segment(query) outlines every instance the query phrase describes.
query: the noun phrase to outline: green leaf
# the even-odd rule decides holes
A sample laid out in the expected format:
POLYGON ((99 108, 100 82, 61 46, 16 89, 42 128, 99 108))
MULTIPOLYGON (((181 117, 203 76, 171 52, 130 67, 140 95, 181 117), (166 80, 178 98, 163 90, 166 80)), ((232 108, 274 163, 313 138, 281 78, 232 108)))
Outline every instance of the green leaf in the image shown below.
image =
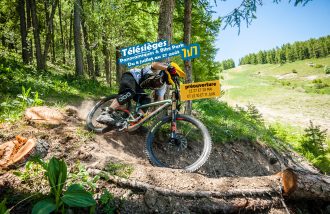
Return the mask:
POLYGON ((56 195, 55 191, 56 192, 59 194, 60 194, 66 181, 67 177, 67 167, 66 163, 62 160, 58 160, 58 159, 54 157, 49 161, 48 166, 48 168, 47 173, 50 185, 53 193, 56 195))
POLYGON ((56 208, 56 204, 50 199, 49 198, 42 200, 35 204, 32 210, 32 214, 47 214, 53 212, 56 208))
POLYGON ((58 160, 57 159, 53 157, 49 162, 48 164, 48 168, 47 173, 50 186, 52 190, 56 188, 58 176, 59 174, 58 160))
POLYGON ((9 208, 8 210, 5 204, 6 204, 6 197, 5 200, 4 198, 0 204, 0 213, 3 214, 9 214, 9 208))
POLYGON ((84 191, 83 185, 82 187, 80 184, 73 184, 69 186, 66 192, 67 193, 77 191, 84 191))
POLYGON ((71 188, 67 190, 62 198, 62 201, 67 205, 71 207, 87 207, 96 205, 96 201, 93 199, 92 194, 82 189, 80 185, 70 185, 71 188))

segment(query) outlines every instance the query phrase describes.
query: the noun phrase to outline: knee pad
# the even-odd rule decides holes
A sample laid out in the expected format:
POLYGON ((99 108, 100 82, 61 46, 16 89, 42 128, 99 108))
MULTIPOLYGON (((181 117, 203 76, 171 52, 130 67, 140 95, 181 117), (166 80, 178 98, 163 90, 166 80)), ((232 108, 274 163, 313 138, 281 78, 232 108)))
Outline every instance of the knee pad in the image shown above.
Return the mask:
MULTIPOLYGON (((143 105, 151 103, 151 98, 147 96, 145 97, 143 97, 140 101, 140 105, 143 105)), ((147 111, 149 107, 146 107, 141 109, 145 112, 147 111)))
POLYGON ((119 104, 122 105, 126 103, 131 99, 133 98, 135 94, 132 90, 128 89, 129 90, 126 90, 118 95, 117 98, 116 98, 119 104))

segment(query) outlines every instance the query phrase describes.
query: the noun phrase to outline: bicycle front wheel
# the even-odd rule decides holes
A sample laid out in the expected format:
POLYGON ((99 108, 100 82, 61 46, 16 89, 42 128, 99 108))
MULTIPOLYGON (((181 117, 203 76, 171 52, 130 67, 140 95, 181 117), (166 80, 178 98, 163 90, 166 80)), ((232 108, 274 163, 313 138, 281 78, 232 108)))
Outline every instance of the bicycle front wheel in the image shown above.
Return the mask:
POLYGON ((171 139, 171 117, 168 116, 154 126, 148 134, 146 142, 146 151, 149 159, 154 166, 165 167, 183 169, 188 172, 192 172, 197 170, 206 162, 210 155, 212 146, 211 138, 207 129, 199 120, 187 115, 177 115, 176 124, 176 135, 175 139, 171 139))

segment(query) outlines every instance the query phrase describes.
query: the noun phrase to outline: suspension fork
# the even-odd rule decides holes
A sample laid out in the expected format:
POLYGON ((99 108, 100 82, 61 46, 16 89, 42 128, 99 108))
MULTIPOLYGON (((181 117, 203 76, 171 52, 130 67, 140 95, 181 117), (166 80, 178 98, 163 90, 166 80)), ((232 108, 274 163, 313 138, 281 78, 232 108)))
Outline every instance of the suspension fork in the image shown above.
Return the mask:
POLYGON ((176 94, 174 91, 172 94, 172 98, 171 115, 171 139, 175 139, 176 137, 177 123, 176 125, 177 111, 177 103, 176 94))

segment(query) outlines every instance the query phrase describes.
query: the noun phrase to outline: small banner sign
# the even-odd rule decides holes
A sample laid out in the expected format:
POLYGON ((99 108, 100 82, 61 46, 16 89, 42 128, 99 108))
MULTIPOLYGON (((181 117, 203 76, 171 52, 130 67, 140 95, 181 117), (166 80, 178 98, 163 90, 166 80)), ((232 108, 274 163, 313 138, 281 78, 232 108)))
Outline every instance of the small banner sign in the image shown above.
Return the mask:
POLYGON ((219 97, 220 95, 220 83, 219 79, 214 81, 200 82, 188 84, 181 84, 180 87, 181 101, 189 100, 203 99, 206 98, 219 97))

